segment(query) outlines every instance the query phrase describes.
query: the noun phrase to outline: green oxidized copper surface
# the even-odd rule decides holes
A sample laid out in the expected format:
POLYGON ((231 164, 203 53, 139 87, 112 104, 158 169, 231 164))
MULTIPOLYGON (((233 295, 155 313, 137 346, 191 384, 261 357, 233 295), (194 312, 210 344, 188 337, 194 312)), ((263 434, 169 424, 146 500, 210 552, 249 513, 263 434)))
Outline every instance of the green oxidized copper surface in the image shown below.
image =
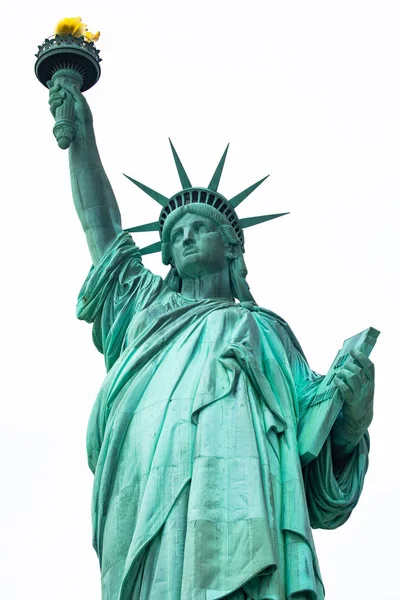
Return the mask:
POLYGON ((59 69, 74 69, 82 76, 82 84, 81 91, 85 91, 94 85, 98 80, 100 76, 100 65, 101 59, 99 55, 99 51, 96 47, 93 42, 89 41, 82 36, 78 38, 70 34, 64 36, 56 35, 45 39, 42 45, 38 45, 38 52, 36 55, 35 72, 37 77, 42 84, 46 86, 48 82, 59 69))
MULTIPOLYGON (((44 43, 38 47, 38 53, 36 54, 35 73, 40 82, 49 88, 65 82, 75 86, 83 92, 87 90, 97 82, 101 74, 99 50, 95 46, 93 42, 89 41, 82 36, 78 38, 70 34, 62 36, 58 35, 45 39, 44 43)), ((75 116, 72 98, 66 97, 65 102, 54 110, 55 122, 53 132, 60 148, 67 149, 76 135, 75 122, 75 116)))
MULTIPOLYGON (((265 215, 240 219, 235 210, 268 176, 264 177, 229 200, 217 192, 229 145, 226 148, 210 182, 208 188, 193 187, 170 139, 170 144, 180 180, 183 187, 181 191, 169 198, 130 177, 125 175, 133 183, 163 207, 160 215, 159 221, 129 228, 124 231, 133 233, 138 232, 159 231, 160 237, 162 238, 164 224, 171 213, 181 207, 191 205, 205 205, 214 209, 225 218, 226 224, 231 226, 239 241, 244 253, 244 240, 243 229, 286 215, 287 213, 265 215)), ((141 255, 157 252, 161 250, 161 241, 141 249, 141 255)))
POLYGON ((371 328, 347 342, 326 377, 312 371, 293 332, 282 318, 255 303, 246 280, 243 229, 280 215, 241 218, 235 210, 260 181, 228 201, 217 190, 226 156, 226 150, 207 188, 193 188, 173 145, 173 155, 183 190, 169 198, 131 179, 162 207, 159 221, 123 230, 117 202, 101 163, 96 144, 90 109, 76 85, 63 81, 49 91, 52 114, 67 101, 73 103, 78 133, 69 150, 71 184, 75 204, 94 263, 79 295, 77 317, 93 324, 93 341, 104 356, 108 373, 92 410, 87 435, 88 461, 94 475, 92 514, 94 545, 101 563, 103 600, 167 599, 172 600, 260 599, 269 600, 323 600, 324 591, 312 535, 312 527, 335 528, 346 522, 359 499, 368 463, 368 427, 372 418, 374 371, 368 356, 379 333, 371 328), (159 250, 170 271, 164 280, 150 272, 142 263, 142 253, 159 250), (128 232, 159 231, 161 240, 140 251, 128 232))

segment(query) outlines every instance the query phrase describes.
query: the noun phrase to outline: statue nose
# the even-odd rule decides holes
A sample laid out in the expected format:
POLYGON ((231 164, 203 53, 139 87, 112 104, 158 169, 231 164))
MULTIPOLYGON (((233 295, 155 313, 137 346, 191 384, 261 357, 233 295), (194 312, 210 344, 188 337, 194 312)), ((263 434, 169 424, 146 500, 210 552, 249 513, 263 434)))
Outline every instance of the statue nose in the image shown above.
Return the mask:
POLYGON ((193 244, 194 242, 193 236, 192 235, 190 231, 184 238, 183 242, 183 246, 187 246, 193 244))

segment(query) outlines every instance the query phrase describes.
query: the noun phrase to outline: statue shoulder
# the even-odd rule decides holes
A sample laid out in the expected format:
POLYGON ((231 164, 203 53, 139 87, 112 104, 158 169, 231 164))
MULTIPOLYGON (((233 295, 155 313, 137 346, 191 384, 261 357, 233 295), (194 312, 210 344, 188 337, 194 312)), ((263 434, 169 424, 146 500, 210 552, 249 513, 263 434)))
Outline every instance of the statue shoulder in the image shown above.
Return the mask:
POLYGON ((258 314, 263 318, 268 321, 269 325, 273 328, 281 340, 284 346, 288 350, 290 345, 295 347, 295 348, 302 356, 305 360, 305 355, 299 342, 289 325, 281 316, 274 312, 270 310, 266 309, 262 307, 258 307, 258 314))

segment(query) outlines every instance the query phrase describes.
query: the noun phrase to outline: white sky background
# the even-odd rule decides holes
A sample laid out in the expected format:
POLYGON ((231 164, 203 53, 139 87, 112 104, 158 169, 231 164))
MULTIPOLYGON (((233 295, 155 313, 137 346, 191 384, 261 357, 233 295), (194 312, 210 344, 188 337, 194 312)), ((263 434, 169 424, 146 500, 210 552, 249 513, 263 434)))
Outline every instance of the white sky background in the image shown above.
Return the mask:
MULTIPOLYGON (((290 215, 247 231, 246 256, 250 285, 258 303, 282 315, 295 331, 314 370, 326 372, 344 339, 372 325, 383 332, 372 355, 377 371, 375 420, 371 428, 372 446, 370 466, 360 503, 348 523, 336 531, 314 533, 328 600, 398 600, 399 476, 399 315, 399 207, 400 123, 399 48, 400 4, 395 1, 286 1, 248 0, 113 2, 81 0, 60 5, 54 2, 9 3, 3 8, 1 125, 2 203, 1 386, 0 595, 8 600, 27 598, 45 600, 100 599, 98 561, 91 547, 90 503, 92 476, 86 464, 85 431, 90 409, 105 374, 103 359, 91 343, 91 327, 75 319, 76 296, 91 263, 71 198, 67 154, 56 147, 45 91, 33 73, 35 50, 60 18, 80 14, 91 30, 101 29, 102 77, 86 95, 94 113, 97 138, 103 162, 118 199, 126 227, 158 219, 158 206, 121 175, 123 171, 168 196, 180 189, 167 138, 171 136, 194 185, 207 185, 228 140, 231 144, 219 191, 229 198, 270 172, 271 176, 238 210, 240 216, 290 211, 290 215)), ((159 274, 165 273, 158 255, 146 259, 145 264, 159 274)), ((157 240, 156 234, 139 234, 136 241, 142 246, 157 240)))

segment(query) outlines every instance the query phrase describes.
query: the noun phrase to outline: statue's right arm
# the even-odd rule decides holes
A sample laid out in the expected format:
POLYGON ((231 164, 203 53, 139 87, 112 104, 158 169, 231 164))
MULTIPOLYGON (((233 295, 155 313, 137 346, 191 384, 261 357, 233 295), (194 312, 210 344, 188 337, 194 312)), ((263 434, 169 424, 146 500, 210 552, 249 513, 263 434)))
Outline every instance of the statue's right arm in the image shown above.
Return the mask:
POLYGON ((69 149, 69 158, 72 193, 75 207, 85 233, 93 264, 97 264, 107 249, 122 230, 119 208, 110 183, 102 165, 96 143, 93 125, 93 120, 90 108, 86 100, 77 87, 66 83, 61 86, 57 85, 50 88, 50 108, 53 116, 56 108, 62 104, 68 93, 73 97, 75 110, 76 135, 69 149))

